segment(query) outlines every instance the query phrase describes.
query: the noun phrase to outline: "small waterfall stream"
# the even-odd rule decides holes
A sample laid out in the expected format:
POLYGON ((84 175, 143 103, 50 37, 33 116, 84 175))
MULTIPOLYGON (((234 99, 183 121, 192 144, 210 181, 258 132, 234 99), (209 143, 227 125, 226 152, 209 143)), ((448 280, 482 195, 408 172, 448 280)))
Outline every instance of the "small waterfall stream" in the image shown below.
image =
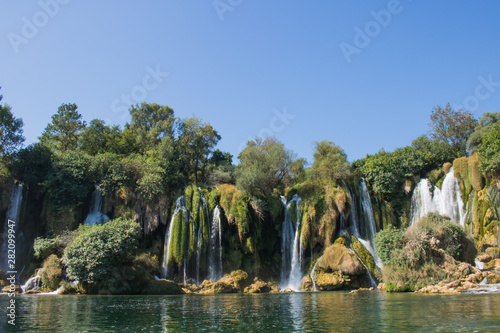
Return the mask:
POLYGON ((310 273, 310 277, 313 285, 313 291, 317 291, 316 282, 315 284, 314 276, 315 268, 316 270, 317 260, 313 267, 310 273))
POLYGON ((168 278, 168 271, 170 252, 170 247, 172 235, 172 231, 175 217, 181 210, 185 213, 187 213, 187 209, 185 207, 184 200, 184 196, 180 196, 177 200, 175 210, 173 214, 165 236, 164 249, 164 253, 162 265, 162 275, 164 278, 168 278))
POLYGON ((302 263, 302 250, 300 234, 300 208, 301 198, 296 195, 287 203, 286 198, 282 196, 281 199, 285 212, 285 217, 282 226, 282 238, 281 251, 282 255, 281 274, 281 285, 283 289, 290 288, 296 291, 299 287, 302 279, 302 273, 301 269, 302 263), (292 203, 295 203, 296 207, 295 213, 290 210, 292 203), (291 214, 296 214, 296 222, 294 226, 291 214))
POLYGON ((18 270, 23 268, 19 264, 21 258, 17 257, 23 248, 23 239, 22 230, 19 229, 23 197, 23 184, 16 181, 11 191, 9 203, 8 207, 1 241, 2 241, 2 248, 1 246, 3 260, 0 264, 0 270, 6 272, 10 271, 14 272, 18 272, 18 277, 20 273, 18 270), (16 260, 10 262, 7 254, 13 254, 8 250, 16 252, 16 260), (9 238, 9 235, 13 235, 15 237, 9 238), (10 244, 8 239, 11 239, 10 244))
POLYGON ((383 267, 382 263, 375 250, 374 243, 374 239, 376 231, 376 226, 374 214, 372 205, 370 197, 366 183, 363 178, 359 184, 360 199, 361 207, 363 214, 363 224, 359 226, 364 232, 365 236, 363 237, 360 236, 358 239, 369 252, 372 256, 376 264, 379 268, 383 267))
POLYGON ((95 189, 92 195, 90 205, 89 212, 84 222, 84 225, 90 225, 88 226, 98 225, 102 225, 110 220, 108 216, 102 212, 102 205, 103 201, 102 194, 98 186, 95 184, 95 189))
POLYGON ((208 265, 208 280, 217 281, 222 277, 222 232, 221 227, 220 210, 218 205, 213 211, 213 215, 211 223, 210 234, 208 265))

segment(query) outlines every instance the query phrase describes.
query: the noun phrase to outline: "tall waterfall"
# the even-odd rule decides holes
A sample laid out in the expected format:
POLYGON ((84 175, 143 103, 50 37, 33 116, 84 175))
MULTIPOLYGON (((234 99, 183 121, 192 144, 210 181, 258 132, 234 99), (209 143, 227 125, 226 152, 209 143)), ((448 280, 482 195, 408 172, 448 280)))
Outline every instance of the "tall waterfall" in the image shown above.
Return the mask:
POLYGON ((22 232, 19 228, 23 196, 23 184, 17 181, 12 188, 2 236, 2 257, 3 259, 1 263, 0 269, 5 272, 10 271, 17 271, 23 268, 19 264, 20 259, 19 256, 19 250, 22 249, 22 245, 23 237, 22 232), (10 249, 16 252, 14 263, 10 262, 8 256, 10 249), (9 246, 9 234, 15 235, 14 236, 15 244, 9 246), (14 264, 14 267, 9 265, 14 264))
POLYGON ((302 273, 301 269, 302 263, 302 243, 300 237, 300 208, 301 198, 296 195, 287 203, 286 198, 282 196, 281 199, 285 212, 285 217, 282 226, 282 238, 281 251, 282 255, 281 274, 281 284, 282 288, 290 288, 296 291, 299 287, 302 279, 302 273), (294 226, 291 214, 296 214, 296 222, 294 226), (294 202, 296 207, 295 211, 291 211, 291 207, 294 202))
POLYGON ((92 195, 89 212, 84 222, 85 226, 86 225, 92 226, 97 224, 100 225, 105 223, 109 221, 109 217, 106 214, 102 213, 102 203, 103 201, 102 194, 98 186, 96 184, 94 192, 93 191, 92 195))
POLYGON ((411 200, 410 219, 410 225, 414 225, 419 219, 431 212, 435 212, 440 214, 449 216, 451 221, 459 223, 463 226, 465 225, 465 217, 466 217, 462 195, 458 182, 454 175, 453 168, 450 169, 443 182, 440 190, 437 186, 433 187, 427 179, 422 179, 417 185, 415 189, 411 200))
POLYGON ((187 210, 185 207, 184 196, 180 196, 177 200, 175 210, 173 214, 165 236, 164 249, 164 253, 162 265, 162 275, 164 278, 168 278, 168 270, 170 254, 170 247, 172 235, 172 231, 175 217, 181 211, 187 214, 187 210))
POLYGON ((221 227, 220 210, 217 205, 213 212, 213 218, 212 216, 210 235, 208 265, 208 280, 217 281, 222 277, 223 270, 222 267, 222 231, 221 227))
POLYGON ((376 225, 374 216, 373 209, 370 197, 366 183, 363 178, 359 184, 360 200, 363 219, 363 224, 360 225, 361 230, 363 231, 364 236, 358 238, 363 245, 371 254, 376 264, 380 268, 382 268, 382 263, 375 250, 374 243, 374 239, 376 231, 376 225))

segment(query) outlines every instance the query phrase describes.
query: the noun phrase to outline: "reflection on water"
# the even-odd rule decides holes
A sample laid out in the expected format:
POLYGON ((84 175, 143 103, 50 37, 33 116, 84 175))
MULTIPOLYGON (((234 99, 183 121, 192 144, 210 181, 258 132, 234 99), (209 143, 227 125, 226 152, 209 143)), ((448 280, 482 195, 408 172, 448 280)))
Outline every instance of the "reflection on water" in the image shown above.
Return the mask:
MULTIPOLYGON (((16 297, 17 325, 14 329, 6 323, 4 314, 0 324, 0 332, 152 332, 196 332, 200 331, 217 332, 221 331, 256 332, 388 332, 409 331, 416 330, 450 332, 495 332, 500 326, 500 297, 496 295, 449 295, 387 294, 383 292, 362 292, 353 295, 345 292, 322 292, 316 293, 265 294, 257 295, 226 295, 140 296, 50 296, 20 295, 16 297)), ((0 298, 0 314, 5 313, 9 298, 3 294, 0 298)))

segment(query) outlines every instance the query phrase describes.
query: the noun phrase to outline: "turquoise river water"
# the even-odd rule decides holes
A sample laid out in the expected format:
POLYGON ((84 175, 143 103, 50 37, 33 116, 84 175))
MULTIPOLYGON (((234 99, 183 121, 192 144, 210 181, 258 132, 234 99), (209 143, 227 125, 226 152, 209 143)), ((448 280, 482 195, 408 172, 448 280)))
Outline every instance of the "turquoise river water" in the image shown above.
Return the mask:
POLYGON ((0 295, 1 332, 224 332, 400 332, 423 331, 450 332, 500 332, 500 295, 475 295, 469 294, 445 295, 395 294, 374 291, 355 294, 344 292, 330 292, 245 295, 241 294, 223 295, 139 296, 68 296, 46 295, 15 295, 16 314, 15 327, 7 323, 7 308, 10 298, 6 295, 0 295))

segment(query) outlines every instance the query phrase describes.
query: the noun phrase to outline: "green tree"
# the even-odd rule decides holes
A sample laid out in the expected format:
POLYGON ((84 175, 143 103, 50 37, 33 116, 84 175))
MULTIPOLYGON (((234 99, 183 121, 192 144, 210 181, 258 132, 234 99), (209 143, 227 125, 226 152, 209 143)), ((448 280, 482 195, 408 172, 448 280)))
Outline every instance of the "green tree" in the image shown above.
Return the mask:
POLYGON ((112 126, 106 125, 104 121, 94 118, 81 134, 80 143, 80 149, 89 154, 90 155, 94 155, 109 152, 116 152, 120 139, 120 130, 118 126, 112 126))
POLYGON ((498 121, 491 125, 489 130, 485 133, 481 143, 478 148, 479 154, 481 158, 480 162, 480 166, 484 171, 489 172, 496 174, 500 174, 500 122, 498 121))
POLYGON ((258 138, 253 141, 249 141, 246 148, 240 153, 239 158, 241 162, 238 168, 238 173, 236 183, 239 189, 255 196, 269 196, 275 188, 283 189, 285 180, 290 174, 293 163, 297 160, 296 156, 274 137, 269 137, 264 140, 258 138))
POLYGON ((20 150, 16 155, 15 159, 11 165, 11 171, 14 177, 34 189, 38 189, 41 184, 45 181, 52 170, 52 164, 53 154, 49 148, 39 143, 36 143, 20 150))
POLYGON ((78 145, 78 141, 82 132, 85 128, 86 124, 82 119, 82 115, 78 113, 78 108, 76 104, 63 104, 58 108, 58 112, 52 116, 52 122, 48 124, 40 138, 40 142, 59 153, 76 149, 78 145))
POLYGON ((202 181, 206 180, 207 175, 206 168, 209 164, 210 158, 215 146, 221 138, 217 131, 208 123, 202 123, 200 119, 196 117, 192 117, 180 121, 178 128, 178 140, 177 142, 180 155, 189 166, 188 170, 191 177, 194 182, 202 181))
POLYGON ((460 156, 466 155, 466 151, 467 141, 477 125, 477 121, 470 112, 460 110, 454 111, 448 103, 444 109, 439 106, 433 108, 431 116, 431 138, 437 141, 447 142, 455 148, 460 156))
POLYGON ((232 164, 232 160, 233 156, 227 152, 223 152, 218 149, 216 149, 212 154, 210 158, 208 176, 207 180, 209 184, 213 185, 228 184, 234 184, 234 178, 235 168, 232 164))
POLYGON ((494 124, 500 120, 500 112, 494 113, 487 112, 484 113, 474 131, 470 136, 467 145, 468 150, 471 155, 477 152, 479 147, 482 143, 483 139, 489 132, 494 124))
MULTIPOLYGON (((423 168, 423 173, 426 173, 432 170, 442 166, 444 163, 453 161, 456 155, 456 149, 447 142, 441 141, 435 141, 430 139, 425 135, 423 135, 413 141, 411 147, 415 148, 425 164, 423 168)), ((424 176, 422 172, 420 176, 424 176)))
POLYGON ((91 175, 90 169, 92 158, 88 155, 79 151, 69 151, 59 155, 55 161, 51 170, 44 181, 43 185, 49 196, 50 202, 59 210, 72 206, 83 203, 92 189, 92 183, 90 179, 91 175))
POLYGON ((350 165, 347 159, 346 153, 338 146, 331 141, 324 140, 320 142, 315 142, 314 162, 312 166, 314 174, 321 179, 331 181, 335 180, 335 181, 348 178, 350 174, 350 165))
POLYGON ((126 124, 126 129, 128 129, 135 133, 140 150, 143 153, 157 146, 161 142, 162 138, 173 136, 175 120, 174 112, 169 106, 162 106, 155 103, 151 104, 143 103, 139 107, 139 105, 132 106, 129 110, 132 118, 130 124, 126 124))
MULTIPOLYGON (((23 134, 23 122, 21 118, 15 118, 11 111, 11 107, 6 104, 2 105, 0 103, 0 156, 9 156, 12 154, 21 146, 25 139, 22 134, 23 134)), ((0 95, 0 100, 1 102, 4 96, 0 95)))

